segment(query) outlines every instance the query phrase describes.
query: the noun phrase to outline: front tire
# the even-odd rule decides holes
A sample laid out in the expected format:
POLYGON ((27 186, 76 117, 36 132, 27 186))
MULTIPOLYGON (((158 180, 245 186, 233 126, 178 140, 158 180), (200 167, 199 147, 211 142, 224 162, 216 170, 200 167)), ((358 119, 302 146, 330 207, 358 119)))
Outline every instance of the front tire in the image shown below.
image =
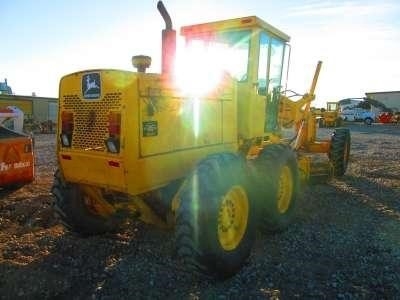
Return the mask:
POLYGON ((254 208, 251 201, 248 197, 247 186, 245 179, 245 166, 239 158, 232 154, 219 154, 210 156, 200 162, 195 170, 186 182, 179 196, 180 205, 177 211, 176 238, 177 254, 192 271, 225 278, 234 274, 241 268, 250 254, 256 233, 254 213, 254 208))
POLYGON ((348 164, 350 152, 350 144, 351 140, 350 133, 349 129, 345 128, 338 128, 334 130, 332 135, 331 140, 330 150, 328 154, 329 159, 333 167, 333 176, 338 177, 343 176, 346 171, 348 164))
POLYGON ((93 192, 77 184, 67 183, 62 178, 61 172, 57 170, 54 176, 54 182, 51 191, 54 196, 53 208, 57 217, 66 228, 74 232, 85 235, 101 234, 107 232, 115 232, 119 227, 121 220, 115 217, 116 215, 115 211, 110 208, 111 206, 106 209, 102 210, 99 209, 99 205, 94 203, 97 200, 96 197, 102 197, 92 188, 91 188, 93 192))
POLYGON ((254 184, 253 192, 257 198, 257 210, 261 213, 259 214, 260 224, 260 229, 264 232, 276 232, 281 231, 287 228, 291 222, 297 201, 299 188, 299 183, 298 166, 296 156, 294 152, 289 146, 281 144, 274 144, 264 148, 254 163, 255 170, 253 180, 254 184))

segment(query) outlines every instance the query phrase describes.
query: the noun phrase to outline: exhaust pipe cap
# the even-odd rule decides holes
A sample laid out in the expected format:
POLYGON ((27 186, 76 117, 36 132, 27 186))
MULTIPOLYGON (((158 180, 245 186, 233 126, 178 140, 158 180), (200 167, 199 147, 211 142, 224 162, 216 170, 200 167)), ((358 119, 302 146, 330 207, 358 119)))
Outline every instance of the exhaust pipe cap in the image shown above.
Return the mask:
POLYGON ((133 67, 137 69, 137 72, 144 73, 146 72, 146 69, 150 67, 151 63, 151 58, 150 56, 142 55, 137 55, 132 57, 132 63, 133 67))

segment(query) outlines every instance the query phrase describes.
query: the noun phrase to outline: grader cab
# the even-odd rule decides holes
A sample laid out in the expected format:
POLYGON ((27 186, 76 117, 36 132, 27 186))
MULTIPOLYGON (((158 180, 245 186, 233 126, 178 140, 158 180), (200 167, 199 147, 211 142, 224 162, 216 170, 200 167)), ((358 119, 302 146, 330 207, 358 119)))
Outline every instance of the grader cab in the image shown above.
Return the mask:
POLYGON ((327 102, 326 105, 326 109, 321 109, 320 115, 318 120, 319 126, 320 127, 337 127, 342 125, 343 121, 341 117, 340 116, 340 107, 338 102, 327 102))
POLYGON ((238 271, 250 254, 257 230, 268 231, 282 230, 289 225, 301 184, 312 177, 316 168, 312 159, 312 153, 326 153, 326 162, 318 164, 318 175, 339 176, 344 174, 349 157, 350 135, 346 129, 339 129, 327 140, 316 140, 316 121, 310 109, 321 64, 319 63, 309 92, 296 102, 284 95, 282 88, 282 75, 285 71, 285 55, 290 36, 254 16, 183 27, 181 31, 186 46, 180 61, 176 56, 176 37, 169 14, 160 0, 158 8, 167 25, 162 34, 162 74, 146 73, 152 59, 146 56, 135 56, 131 59, 138 72, 105 69, 80 71, 63 77, 60 84, 57 150, 59 169, 56 173, 52 191, 55 197, 54 209, 67 228, 82 234, 97 234, 118 229, 126 218, 137 218, 165 229, 175 229, 176 254, 193 271, 227 277, 238 271), (288 138, 282 130, 290 122, 293 126, 293 132, 288 138), (179 64, 190 71, 175 72, 179 64))

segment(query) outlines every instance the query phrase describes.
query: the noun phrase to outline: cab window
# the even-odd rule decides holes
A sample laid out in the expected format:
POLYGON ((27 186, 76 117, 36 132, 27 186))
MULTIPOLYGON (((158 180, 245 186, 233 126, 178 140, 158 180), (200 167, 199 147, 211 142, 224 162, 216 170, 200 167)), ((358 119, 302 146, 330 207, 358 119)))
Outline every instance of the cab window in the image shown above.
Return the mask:
POLYGON ((272 92, 274 88, 280 88, 281 86, 282 72, 283 64, 283 60, 284 50, 285 44, 281 41, 273 38, 271 41, 271 51, 270 62, 269 81, 268 92, 272 92))
POLYGON ((258 75, 258 93, 261 95, 266 95, 267 91, 268 74, 269 54, 269 49, 271 38, 264 32, 263 31, 260 35, 260 50, 259 54, 258 75))
POLYGON ((194 59, 198 63, 209 68, 217 73, 223 71, 227 72, 234 78, 239 81, 246 81, 248 78, 248 71, 249 51, 251 34, 251 30, 234 30, 236 31, 215 32, 202 34, 192 37, 187 37, 186 42, 186 54, 192 54, 190 59, 194 59))

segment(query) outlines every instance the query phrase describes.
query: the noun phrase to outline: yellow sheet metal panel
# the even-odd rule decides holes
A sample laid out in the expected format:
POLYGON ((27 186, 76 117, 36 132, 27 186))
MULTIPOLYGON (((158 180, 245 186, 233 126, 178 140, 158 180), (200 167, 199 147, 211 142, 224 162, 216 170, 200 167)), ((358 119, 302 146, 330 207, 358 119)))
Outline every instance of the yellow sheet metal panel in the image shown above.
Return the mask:
MULTIPOLYGON (((60 111, 72 114, 73 126, 72 146, 70 148, 58 146, 60 150, 59 158, 66 181, 90 184, 125 192, 134 195, 152 190, 168 183, 172 180, 186 176, 197 162, 209 154, 224 151, 236 152, 236 109, 234 103, 234 83, 213 94, 201 99, 185 97, 160 75, 127 72, 112 70, 95 70, 71 74, 63 78, 60 85, 60 111), (104 143, 109 136, 109 112, 121 114, 120 150, 118 154, 109 153, 104 143), (83 87, 86 75, 97 73, 101 81, 101 86, 95 99, 85 99, 83 87)), ((58 118, 62 128, 62 112, 58 118)))
POLYGON ((183 151, 179 151, 150 156, 140 159, 136 159, 128 155, 125 158, 129 167, 127 172, 128 194, 135 195, 150 191, 163 186, 169 183, 173 180, 187 176, 194 167, 197 162, 208 155, 216 153, 227 152, 234 152, 238 149, 236 143, 213 145, 211 146, 194 148, 183 151))
POLYGON ((238 116, 238 133, 242 138, 249 139, 256 137, 264 136, 265 104, 265 96, 261 96, 251 91, 250 87, 246 88, 245 85, 249 86, 252 84, 248 82, 239 83, 238 96, 238 111, 240 112, 238 116))
POLYGON ((129 104, 129 109, 126 109, 126 103, 134 100, 130 90, 137 90, 136 77, 130 72, 111 70, 89 70, 68 75, 63 77, 60 83, 60 92, 59 119, 58 136, 60 136, 62 128, 62 112, 70 113, 73 124, 72 147, 62 147, 58 139, 59 158, 60 166, 67 181, 85 183, 114 189, 120 191, 126 191, 126 164, 123 158, 126 137, 120 136, 121 150, 119 154, 108 153, 104 142, 109 136, 109 118, 110 112, 116 112, 121 114, 121 127, 126 126, 128 139, 132 133, 134 140, 134 135, 131 129, 137 122, 137 109, 133 109, 134 103, 129 104), (99 78, 99 90, 93 89, 99 94, 94 98, 85 98, 86 86, 85 79, 90 80, 90 74, 99 78))
POLYGON ((222 104, 223 105, 222 112, 222 120, 223 118, 222 125, 223 131, 222 136, 224 144, 225 143, 237 143, 238 138, 237 109, 237 102, 236 100, 234 101, 223 101, 222 104))
POLYGON ((70 181, 85 184, 90 184, 95 183, 99 186, 120 191, 126 191, 125 170, 125 165, 121 158, 115 157, 110 157, 97 155, 93 155, 92 153, 70 152, 63 151, 58 157, 64 177, 70 181))
POLYGON ((139 74, 138 81, 139 96, 134 96, 134 87, 131 91, 130 104, 125 106, 133 110, 137 109, 138 119, 131 123, 137 127, 125 128, 125 138, 126 144, 124 156, 128 166, 127 173, 127 178, 129 193, 133 195, 151 190, 164 185, 175 179, 186 176, 197 162, 209 154, 224 151, 236 151, 237 147, 235 125, 236 127, 236 108, 234 104, 234 86, 233 82, 216 93, 201 99, 195 99, 186 97, 169 82, 164 80, 161 76, 153 74, 139 74), (132 155, 138 148, 139 152, 136 157, 132 155), (225 133, 227 139, 222 139, 225 133), (228 121, 223 119, 231 117, 228 121))
MULTIPOLYGON (((109 70, 97 71, 99 70, 91 70, 89 71, 81 72, 68 75, 62 78, 60 86, 60 111, 65 111, 73 113, 74 127, 74 131, 72 143, 72 149, 86 151, 92 149, 99 151, 106 152, 105 141, 108 137, 108 124, 109 112, 114 111, 121 112, 122 118, 122 123, 136 116, 126 115, 125 102, 132 100, 126 93, 135 83, 136 78, 132 76, 132 72, 109 70), (85 75, 100 74, 101 82, 101 89, 99 93, 99 97, 95 99, 84 99, 83 81, 91 76, 85 75)), ((62 124, 61 115, 59 113, 59 124, 62 124)))
POLYGON ((234 91, 235 85, 233 80, 224 82, 219 88, 203 97, 191 97, 187 96, 167 82, 163 82, 159 77, 148 75, 142 75, 139 82, 140 97, 139 101, 140 121, 139 127, 140 133, 140 153, 141 157, 189 149, 196 147, 203 147, 224 143, 223 137, 225 133, 227 142, 234 142, 236 135, 236 108, 233 104, 235 95, 234 91))

